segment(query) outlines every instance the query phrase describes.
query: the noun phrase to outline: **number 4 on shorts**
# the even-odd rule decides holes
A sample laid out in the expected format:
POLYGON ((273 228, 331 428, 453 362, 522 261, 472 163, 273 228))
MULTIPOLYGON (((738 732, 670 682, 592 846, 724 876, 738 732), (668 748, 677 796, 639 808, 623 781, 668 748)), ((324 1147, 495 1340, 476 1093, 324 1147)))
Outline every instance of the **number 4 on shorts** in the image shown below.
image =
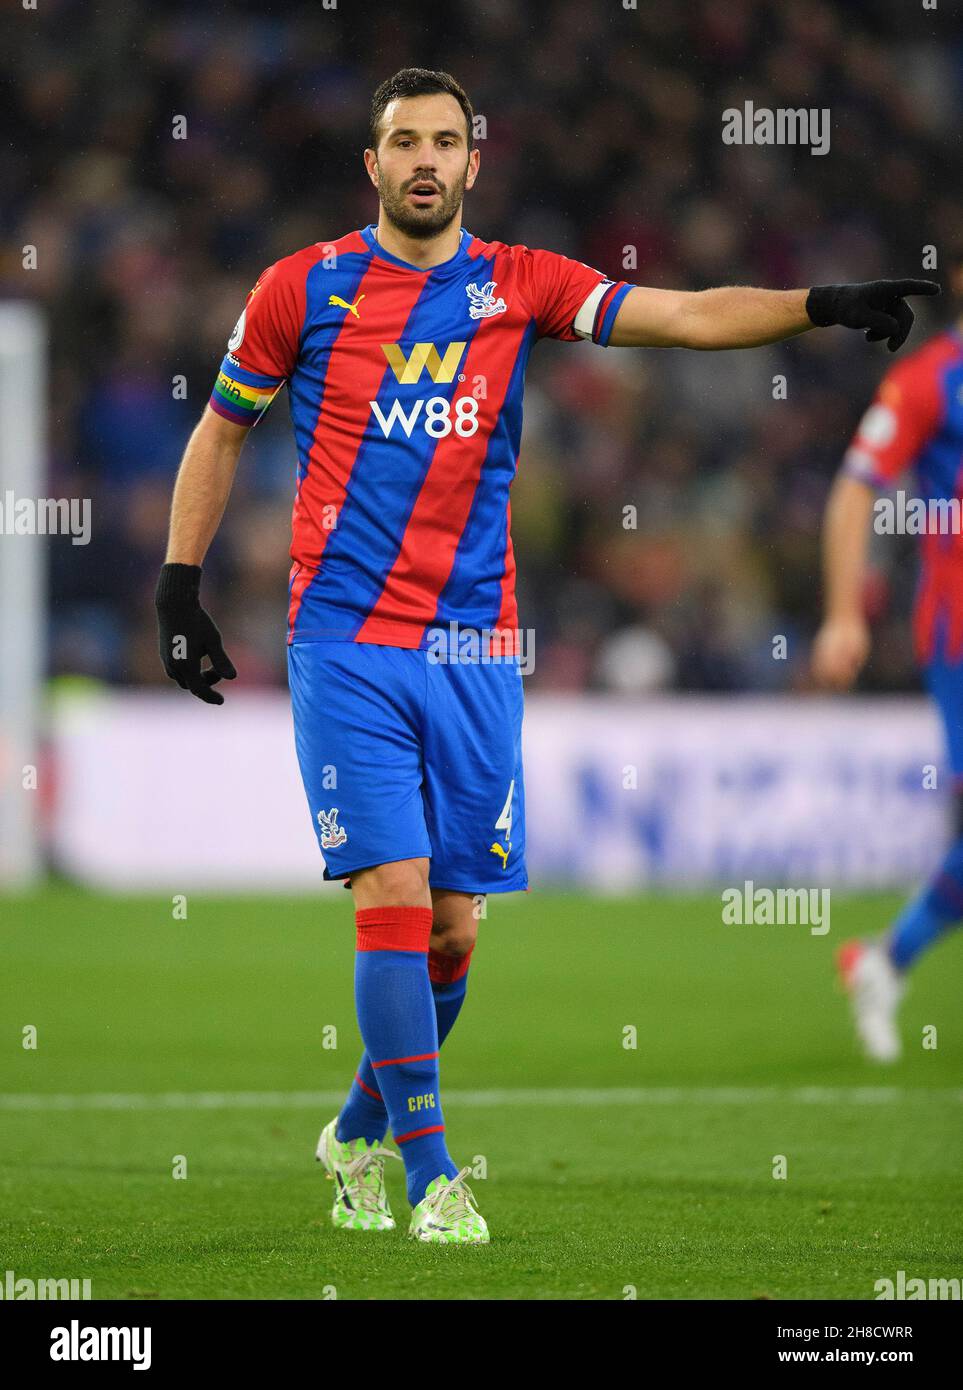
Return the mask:
POLYGON ((495 824, 495 829, 504 832, 506 844, 510 845, 512 822, 512 809, 515 781, 512 779, 504 806, 495 824))

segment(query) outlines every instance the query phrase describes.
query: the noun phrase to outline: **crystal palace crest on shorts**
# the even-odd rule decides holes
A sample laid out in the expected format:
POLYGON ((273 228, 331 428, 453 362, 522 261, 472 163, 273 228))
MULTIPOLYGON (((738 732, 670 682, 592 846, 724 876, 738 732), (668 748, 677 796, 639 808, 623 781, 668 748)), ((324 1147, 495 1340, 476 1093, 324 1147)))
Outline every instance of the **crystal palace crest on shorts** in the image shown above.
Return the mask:
POLYGON ((322 810, 317 813, 317 820, 321 829, 320 842, 321 848, 325 850, 337 848, 347 842, 347 834, 343 827, 338 824, 339 809, 335 807, 326 812, 322 810))

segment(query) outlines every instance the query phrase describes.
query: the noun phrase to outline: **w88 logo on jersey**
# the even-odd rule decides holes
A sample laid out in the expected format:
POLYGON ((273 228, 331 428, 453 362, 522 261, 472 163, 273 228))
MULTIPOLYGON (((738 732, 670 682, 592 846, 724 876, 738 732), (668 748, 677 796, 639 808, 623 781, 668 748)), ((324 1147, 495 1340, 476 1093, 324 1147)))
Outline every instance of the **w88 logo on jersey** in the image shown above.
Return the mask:
POLYGON ((399 427, 408 439, 419 425, 432 437, 443 438, 453 431, 461 437, 470 437, 478 431, 478 400, 470 396, 462 396, 453 401, 441 396, 417 399, 406 412, 397 397, 386 414, 377 400, 369 401, 369 406, 385 438, 390 438, 395 428, 399 427))

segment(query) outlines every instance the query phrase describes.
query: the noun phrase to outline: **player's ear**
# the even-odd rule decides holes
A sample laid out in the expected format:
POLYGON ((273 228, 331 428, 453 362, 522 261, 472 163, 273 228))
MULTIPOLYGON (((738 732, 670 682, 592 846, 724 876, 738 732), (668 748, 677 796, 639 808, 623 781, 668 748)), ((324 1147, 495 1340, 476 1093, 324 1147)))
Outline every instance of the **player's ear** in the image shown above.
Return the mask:
POLYGON ((480 153, 476 145, 469 154, 468 167, 465 185, 466 190, 471 189, 477 177, 480 163, 480 153))
POLYGON ((377 155, 375 150, 370 148, 366 148, 363 153, 365 166, 372 183, 377 189, 378 186, 378 172, 377 155))

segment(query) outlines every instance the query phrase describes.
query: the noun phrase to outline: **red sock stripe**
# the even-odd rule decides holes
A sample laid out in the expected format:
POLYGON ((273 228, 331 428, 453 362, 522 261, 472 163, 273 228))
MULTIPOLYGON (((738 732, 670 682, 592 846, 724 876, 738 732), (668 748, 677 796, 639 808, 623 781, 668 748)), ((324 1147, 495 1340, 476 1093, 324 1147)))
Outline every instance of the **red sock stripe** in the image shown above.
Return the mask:
POLYGON ((445 1128, 444 1124, 440 1124, 405 1133, 405 1134, 395 1136, 395 1142, 399 1145, 407 1141, 432 1133, 443 1132, 445 1128))
POLYGON ((388 1066, 417 1061, 434 1059, 439 1056, 439 1052, 435 1051, 428 1054, 421 1054, 396 1058, 372 1063, 373 1068, 377 1069, 388 1066))
POLYGON ((355 1080, 357 1084, 366 1094, 375 1099, 381 1100, 383 1099, 379 1091, 373 1089, 365 1084, 360 1075, 356 1075, 355 1080))
POLYGON ((438 984, 450 984, 460 979, 467 973, 473 949, 463 956, 451 956, 429 948, 428 955, 428 973, 432 982, 438 984))
POLYGON ((422 953, 427 953, 432 924, 432 909, 409 906, 390 907, 361 909, 356 911, 357 951, 395 950, 422 953))

